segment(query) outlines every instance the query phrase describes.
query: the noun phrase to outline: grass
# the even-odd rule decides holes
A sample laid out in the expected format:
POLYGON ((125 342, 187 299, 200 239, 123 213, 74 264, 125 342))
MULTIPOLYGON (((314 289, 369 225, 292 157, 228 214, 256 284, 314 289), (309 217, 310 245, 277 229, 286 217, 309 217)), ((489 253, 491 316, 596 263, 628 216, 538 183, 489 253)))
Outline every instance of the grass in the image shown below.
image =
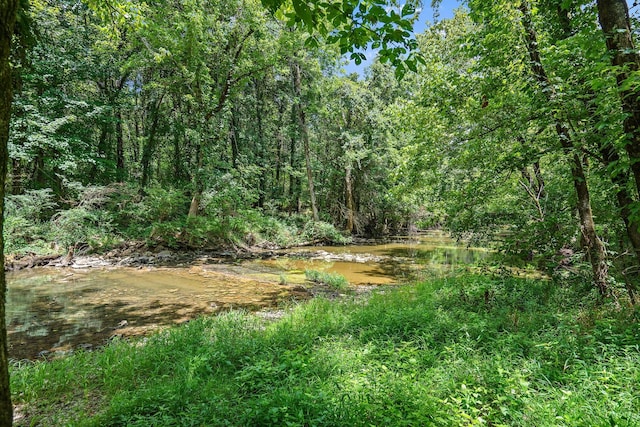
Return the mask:
POLYGON ((342 275, 335 273, 323 272, 315 270, 305 270, 305 277, 309 280, 313 282, 326 285, 331 288, 338 290, 344 290, 348 289, 349 283, 346 278, 342 275))
POLYGON ((560 286, 555 282, 468 275, 434 280, 352 301, 314 300, 298 307, 280 321, 266 324, 250 314, 235 312, 200 319, 152 336, 142 343, 115 342, 95 353, 80 353, 58 361, 17 364, 12 369, 13 398, 25 416, 17 425, 127 426, 377 426, 475 426, 640 426, 640 329, 636 313, 630 308, 619 313, 595 302, 595 297, 579 289, 560 286))

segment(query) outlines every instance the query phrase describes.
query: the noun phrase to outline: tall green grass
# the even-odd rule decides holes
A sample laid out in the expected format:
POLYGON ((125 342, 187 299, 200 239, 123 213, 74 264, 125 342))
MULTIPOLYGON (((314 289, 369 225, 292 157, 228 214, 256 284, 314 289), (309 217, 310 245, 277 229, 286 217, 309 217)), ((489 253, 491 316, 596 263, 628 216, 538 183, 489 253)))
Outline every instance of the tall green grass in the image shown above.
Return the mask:
POLYGON ((345 290, 349 288, 349 283, 347 279, 342 275, 335 273, 325 272, 314 270, 310 270, 306 269, 305 272, 305 277, 309 280, 316 283, 323 284, 331 288, 338 290, 345 290))
POLYGON ((62 360, 16 365, 12 371, 14 398, 26 416, 18 425, 139 426, 303 426, 417 426, 481 425, 508 426, 640 426, 640 330, 634 310, 615 311, 595 300, 594 296, 550 282, 468 275, 440 279, 352 301, 314 300, 297 308, 279 322, 265 324, 252 315, 236 312, 196 320, 136 343, 115 342, 98 352, 77 354, 62 360))

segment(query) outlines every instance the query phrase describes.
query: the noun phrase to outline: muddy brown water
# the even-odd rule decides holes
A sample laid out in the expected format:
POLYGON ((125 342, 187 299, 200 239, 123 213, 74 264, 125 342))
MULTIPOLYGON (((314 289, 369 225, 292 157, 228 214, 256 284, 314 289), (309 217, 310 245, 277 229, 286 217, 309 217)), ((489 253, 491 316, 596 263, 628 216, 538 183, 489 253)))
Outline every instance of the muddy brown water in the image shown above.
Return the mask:
POLYGON ((236 308, 257 311, 272 310, 283 304, 311 298, 304 275, 305 268, 342 274, 354 286, 400 283, 427 269, 445 269, 473 263, 489 256, 487 251, 457 245, 442 233, 432 233, 418 238, 391 243, 336 247, 311 247, 292 250, 278 258, 231 263, 193 265, 185 267, 111 267, 87 269, 57 268, 38 268, 8 273, 7 318, 10 357, 17 360, 54 357, 80 348, 91 349, 101 345, 116 336, 125 337, 143 335, 168 325, 183 323, 198 316, 236 308))

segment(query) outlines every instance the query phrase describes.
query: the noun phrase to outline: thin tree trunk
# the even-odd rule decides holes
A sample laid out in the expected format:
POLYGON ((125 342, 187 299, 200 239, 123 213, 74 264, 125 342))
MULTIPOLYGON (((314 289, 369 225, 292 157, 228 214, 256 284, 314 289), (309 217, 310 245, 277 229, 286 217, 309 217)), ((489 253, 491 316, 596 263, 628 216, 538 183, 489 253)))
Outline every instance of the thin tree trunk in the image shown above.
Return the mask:
POLYGON ((232 107, 232 113, 230 122, 231 130, 229 139, 230 143, 232 159, 232 166, 234 170, 238 168, 237 162, 239 154, 239 140, 240 136, 239 131, 239 126, 237 114, 237 109, 232 107))
POLYGON ((196 170, 193 175, 194 187, 194 191, 188 214, 188 218, 195 218, 198 214, 199 209, 203 190, 202 175, 202 171, 201 170, 203 165, 204 157, 202 152, 203 148, 200 140, 196 145, 196 170))
POLYGON ((277 135, 276 137, 277 141, 275 165, 275 185, 274 187, 275 191, 275 195, 278 197, 284 194, 284 183, 281 187, 281 173, 283 160, 282 160, 285 147, 285 138, 281 130, 283 126, 284 106, 283 104, 279 104, 278 127, 277 135))
POLYGON ((0 267, 0 317, 0 425, 10 427, 13 421, 13 411, 11 399, 9 375, 8 350, 5 307, 7 289, 4 268, 4 239, 3 235, 5 182, 7 173, 9 125, 10 121, 12 97, 12 79, 9 59, 11 48, 11 41, 13 34, 18 4, 17 0, 0 0, 0 132, 0 267))
POLYGON ((616 68, 616 77, 623 110, 626 116, 623 122, 624 131, 628 138, 624 148, 629 156, 631 168, 635 180, 637 192, 640 197, 640 102, 636 92, 635 85, 629 85, 625 88, 625 83, 629 77, 640 69, 640 57, 634 45, 629 17, 629 12, 626 0, 598 0, 597 5, 600 25, 606 38, 606 44, 611 54, 611 62, 616 68))
POLYGON ((290 161, 289 184, 289 198, 291 203, 289 208, 291 212, 295 211, 296 213, 300 213, 300 209, 301 185, 300 178, 296 176, 294 172, 296 165, 296 140, 292 137, 290 141, 290 161))
POLYGON ((264 207, 266 192, 266 168, 267 161, 265 153, 264 131, 262 118, 263 114, 262 107, 263 102, 260 82, 254 78, 253 82, 255 90, 256 100, 256 116, 257 138, 258 147, 255 148, 258 155, 258 165, 262 165, 262 169, 259 177, 259 190, 258 207, 262 209, 264 207))
MULTIPOLYGON (((573 182, 578 201, 577 206, 580 219, 580 228, 587 247, 588 257, 592 267, 594 283, 601 296, 608 296, 610 292, 607 281, 608 275, 608 267, 606 261, 606 253, 604 245, 596 233, 592 212, 588 185, 582 162, 575 150, 569 130, 565 124, 557 120, 555 128, 561 145, 569 160, 573 182)), ((522 23, 524 28, 532 73, 541 86, 549 101, 553 101, 555 93, 544 68, 538 48, 537 35, 533 26, 528 2, 523 1, 519 7, 522 13, 522 23)))
POLYGON ((301 95, 301 74, 300 65, 296 62, 292 63, 292 68, 294 79, 294 85, 295 95, 297 99, 296 103, 298 124, 302 139, 305 157, 306 171, 313 217, 314 221, 319 221, 319 217, 314 187, 312 168, 311 169, 310 152, 308 128, 306 121, 305 111, 302 104, 301 95))
POLYGON ((152 157, 155 152, 157 143, 156 136, 160 113, 159 112, 164 95, 163 94, 157 102, 153 111, 153 115, 152 122, 147 139, 144 146, 141 162, 142 164, 142 169, 141 188, 144 189, 149 184, 151 172, 150 170, 152 157))
POLYGON ((116 113, 116 176, 118 181, 123 181, 125 177, 126 173, 125 168, 124 145, 123 129, 122 124, 122 115, 120 110, 118 109, 116 113))
POLYGON ((346 198, 347 216, 347 220, 346 231, 349 233, 353 233, 354 229, 354 204, 352 186, 352 169, 349 164, 345 169, 345 180, 346 198))
POLYGON ((23 169, 22 162, 18 159, 12 159, 11 186, 11 193, 15 195, 15 194, 19 194, 22 192, 23 182, 23 169))

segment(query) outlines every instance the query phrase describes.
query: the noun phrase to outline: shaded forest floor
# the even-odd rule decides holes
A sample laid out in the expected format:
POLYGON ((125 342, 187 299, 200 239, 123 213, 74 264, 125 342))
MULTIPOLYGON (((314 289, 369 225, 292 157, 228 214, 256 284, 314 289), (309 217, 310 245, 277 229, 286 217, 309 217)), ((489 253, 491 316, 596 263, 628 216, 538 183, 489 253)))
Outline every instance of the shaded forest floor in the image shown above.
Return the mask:
POLYGON ((138 341, 115 341, 100 351, 80 353, 54 361, 16 364, 12 369, 12 386, 16 408, 16 425, 143 426, 344 425, 499 425, 522 426, 561 425, 604 425, 631 426, 640 424, 640 328, 637 311, 630 307, 616 310, 605 302, 598 302, 590 285, 471 274, 431 280, 354 299, 338 300, 315 299, 291 308, 283 318, 272 322, 240 311, 204 317, 138 341))

